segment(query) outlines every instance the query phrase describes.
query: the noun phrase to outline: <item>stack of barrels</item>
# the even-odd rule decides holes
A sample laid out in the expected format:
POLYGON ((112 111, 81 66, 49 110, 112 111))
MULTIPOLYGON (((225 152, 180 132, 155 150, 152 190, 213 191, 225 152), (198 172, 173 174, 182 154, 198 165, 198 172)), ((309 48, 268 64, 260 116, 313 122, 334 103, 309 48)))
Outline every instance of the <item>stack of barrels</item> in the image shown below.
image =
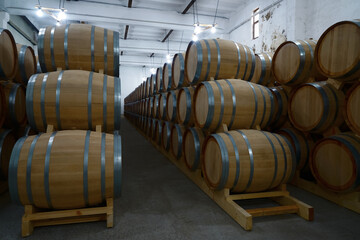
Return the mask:
POLYGON ((30 133, 30 128, 27 124, 27 119, 25 107, 25 96, 27 83, 31 75, 33 75, 36 71, 36 59, 32 47, 15 43, 15 41, 10 31, 5 29, 0 29, 0 181, 7 181, 8 177, 8 171, 11 153, 17 139, 30 133))
POLYGON ((213 189, 231 188, 236 192, 257 192, 269 190, 289 181, 294 173, 295 167, 295 160, 291 144, 286 138, 278 134, 255 129, 268 129, 274 122, 281 104, 275 101, 273 92, 265 86, 272 84, 271 63, 271 54, 264 53, 256 55, 251 48, 236 42, 222 39, 206 39, 189 43, 186 53, 179 53, 174 55, 172 65, 166 64, 144 82, 125 98, 125 115, 130 119, 154 141, 180 161, 184 161, 190 171, 202 170, 205 181, 213 189), (229 131, 221 132, 225 124, 229 131))
POLYGON ((254 192, 270 190, 291 179, 296 169, 302 177, 314 180, 328 191, 345 192, 357 190, 360 185, 360 130, 359 102, 360 98, 360 30, 358 21, 344 21, 335 24, 325 31, 317 42, 313 39, 283 42, 274 53, 262 53, 256 54, 248 47, 232 41, 219 39, 207 39, 189 43, 186 53, 175 54, 171 67, 167 63, 125 98, 125 115, 131 120, 152 139, 175 157, 184 160, 190 172, 201 168, 205 180, 212 189, 231 188, 233 192, 254 192), (229 131, 223 131, 224 123, 229 131))
POLYGON ((26 91, 26 111, 29 123, 32 129, 39 132, 45 132, 37 135, 21 137, 16 143, 11 155, 9 171, 9 190, 12 200, 17 203, 45 209, 70 209, 93 206, 104 203, 107 198, 113 198, 119 196, 121 191, 121 138, 119 134, 121 113, 121 94, 119 72, 119 33, 90 25, 80 24, 69 24, 57 27, 51 26, 40 30, 38 40, 38 55, 41 68, 44 73, 35 74, 30 77, 26 91))

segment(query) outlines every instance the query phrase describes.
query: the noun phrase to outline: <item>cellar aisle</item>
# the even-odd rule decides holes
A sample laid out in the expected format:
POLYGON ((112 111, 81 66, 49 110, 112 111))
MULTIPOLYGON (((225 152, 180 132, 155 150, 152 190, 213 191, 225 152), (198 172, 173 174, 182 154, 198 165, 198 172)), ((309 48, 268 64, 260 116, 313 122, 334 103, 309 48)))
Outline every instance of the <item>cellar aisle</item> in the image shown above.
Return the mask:
MULTIPOLYGON (((189 180, 172 164, 135 130, 131 124, 123 118, 121 132, 122 137, 123 181, 122 197, 115 201, 114 229, 107 229, 105 222, 100 222, 36 228, 33 233, 28 239, 142 239, 257 239, 357 239, 360 234, 360 215, 306 192, 291 186, 288 187, 292 195, 315 207, 315 218, 314 222, 308 222, 296 215, 286 215, 255 218, 253 222, 253 230, 249 232, 244 230, 193 183, 189 180)), ((23 212, 23 207, 11 204, 8 193, 0 196, 0 239, 20 239, 21 219, 23 212)))

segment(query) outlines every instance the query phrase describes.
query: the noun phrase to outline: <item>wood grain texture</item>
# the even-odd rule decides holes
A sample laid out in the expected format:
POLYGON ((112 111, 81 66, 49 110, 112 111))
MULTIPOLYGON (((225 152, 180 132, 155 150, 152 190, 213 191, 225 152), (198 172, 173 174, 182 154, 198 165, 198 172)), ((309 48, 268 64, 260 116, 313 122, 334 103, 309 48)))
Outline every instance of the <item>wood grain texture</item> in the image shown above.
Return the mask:
POLYGON ((346 101, 344 111, 345 119, 350 129, 358 135, 360 136, 360 82, 356 84, 347 92, 346 97, 346 101))
POLYGON ((195 87, 191 86, 189 87, 185 87, 179 90, 179 92, 177 100, 177 114, 178 122, 185 125, 189 126, 193 126, 194 124, 194 108, 193 103, 194 105, 194 99, 195 87))
POLYGON ((262 85, 267 86, 273 83, 274 79, 272 71, 272 58, 274 54, 272 53, 259 53, 254 55, 256 60, 255 65, 255 69, 253 79, 252 77, 251 82, 262 85))
POLYGON ((344 106, 344 94, 339 90, 335 89, 332 85, 325 82, 319 82, 315 83, 308 83, 301 86, 295 90, 289 100, 288 110, 289 118, 294 127, 301 131, 320 133, 334 127, 340 126, 344 120, 342 113, 344 106))
POLYGON ((358 169, 360 163, 360 159, 358 158, 360 151, 360 138, 352 133, 347 133, 345 134, 337 135, 326 138, 318 142, 317 143, 312 152, 310 162, 311 170, 318 184, 331 191, 338 192, 349 192, 359 190, 359 178, 360 180, 359 172, 355 169, 358 169))
POLYGON ((315 54, 319 71, 327 77, 343 81, 353 81, 360 77, 360 29, 359 24, 360 20, 356 20, 352 21, 345 21, 339 22, 329 27, 321 36, 318 42, 318 45, 315 54))
MULTIPOLYGON (((30 147, 35 137, 36 136, 30 136, 26 138, 24 144, 21 146, 17 164, 17 171, 9 176, 9 181, 16 177, 17 183, 14 189, 10 189, 10 195, 13 197, 17 192, 22 205, 32 205, 39 208, 68 209, 87 207, 84 194, 84 164, 85 142, 87 131, 75 130, 58 131, 55 135, 50 152, 48 186, 52 207, 48 203, 45 192, 46 188, 44 175, 46 171, 45 164, 45 158, 50 137, 53 133, 43 133, 36 141, 32 157, 30 173, 31 173, 30 183, 33 202, 30 202, 27 186, 27 165, 30 147)), ((104 201, 101 190, 101 156, 102 150, 101 148, 102 132, 91 132, 89 140, 87 173, 88 199, 89 206, 96 206, 104 201)), ((106 134, 105 139, 105 166, 105 189, 104 187, 105 198, 114 197, 115 193, 114 188, 119 188, 120 186, 114 184, 114 174, 121 174, 118 169, 114 170, 116 159, 113 151, 121 151, 121 148, 114 149, 114 136, 111 134, 106 134)))
POLYGON ((25 46, 26 48, 24 52, 25 53, 19 54, 22 49, 23 45, 19 44, 16 44, 18 57, 18 62, 16 66, 16 73, 14 78, 13 81, 22 84, 27 85, 27 83, 29 79, 32 75, 36 73, 37 69, 37 65, 36 67, 37 62, 33 48, 30 46, 25 46))
MULTIPOLYGON (((115 92, 114 83, 120 79, 102 74, 79 70, 68 70, 63 72, 59 92, 59 108, 61 129, 81 129, 85 130, 89 129, 88 109, 89 107, 88 97, 89 85, 89 77, 92 73, 91 98, 91 130, 95 130, 95 125, 102 125, 103 129, 110 132, 114 130, 116 126, 115 122, 119 120, 120 116, 115 116, 115 112, 120 112, 119 108, 115 109, 119 104, 117 97, 121 92, 115 92), (107 77, 106 92, 104 96, 104 78, 107 77), (104 97, 106 100, 106 115, 104 119, 104 97)), ((58 79, 61 72, 49 72, 51 73, 35 75, 34 83, 34 87, 32 91, 32 96, 28 100, 28 104, 33 106, 33 111, 28 113, 34 116, 34 122, 29 120, 32 128, 44 131, 46 127, 42 118, 45 118, 47 124, 54 125, 59 131, 56 110, 56 94, 58 83, 58 79), (46 83, 44 87, 44 116, 42 114, 41 92, 45 76, 47 76, 46 83)), ((28 87, 28 94, 31 94, 31 88, 28 87)))
POLYGON ((114 31, 109 30, 99 27, 95 27, 93 31, 93 48, 92 45, 92 26, 87 24, 70 24, 68 28, 67 46, 68 66, 66 66, 66 57, 64 44, 65 40, 65 31, 68 25, 54 26, 49 26, 44 29, 40 29, 39 36, 39 61, 43 72, 56 71, 57 67, 65 70, 85 70, 98 72, 102 69, 105 74, 113 76, 119 76, 119 71, 118 60, 114 62, 114 54, 118 59, 119 51, 114 50, 120 46, 114 46, 114 31), (53 50, 51 50, 51 32, 53 29, 53 50), (104 44, 105 38, 106 34, 107 41, 104 44))
POLYGON ((18 58, 16 44, 14 39, 10 31, 9 30, 0 28, 0 69, 1 67, 3 73, 0 74, 0 80, 8 80, 12 79, 15 75, 16 71, 16 67, 18 62, 18 58))
POLYGON ((201 152, 203 148, 203 144, 206 136, 202 129, 194 127, 195 128, 187 129, 185 132, 183 138, 183 155, 185 163, 189 170, 194 171, 201 168, 201 162, 200 158, 201 156, 201 152))
POLYGON ((190 84, 194 85, 202 81, 210 80, 210 78, 219 79, 231 79, 235 78, 250 81, 253 76, 255 68, 255 56, 252 49, 239 43, 235 43, 234 41, 221 39, 203 39, 195 42, 191 41, 187 48, 185 62, 185 72, 190 84))
POLYGON ((202 167, 205 180, 210 188, 215 189, 231 188, 233 192, 259 192, 268 190, 277 187, 291 179, 292 174, 296 167, 295 161, 292 157, 291 147, 287 143, 281 136, 256 130, 241 130, 244 136, 237 131, 230 131, 227 133, 214 134, 207 138, 204 144, 203 159, 203 163, 202 167), (238 154, 239 166, 236 162, 236 151, 238 154), (238 168, 238 175, 236 172, 238 168))

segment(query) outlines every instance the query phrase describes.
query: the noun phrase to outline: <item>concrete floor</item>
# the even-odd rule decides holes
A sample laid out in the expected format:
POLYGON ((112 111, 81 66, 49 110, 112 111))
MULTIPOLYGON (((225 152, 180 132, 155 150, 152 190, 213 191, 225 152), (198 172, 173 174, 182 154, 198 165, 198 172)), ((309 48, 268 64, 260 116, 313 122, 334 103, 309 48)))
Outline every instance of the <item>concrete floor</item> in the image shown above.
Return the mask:
MULTIPOLYGON (((122 197, 116 200, 114 204, 115 213, 113 229, 107 229, 105 222, 98 222, 46 227, 35 228, 34 233, 26 239, 97 239, 228 239, 327 239, 359 239, 360 233, 360 215, 297 188, 290 186, 288 188, 293 196, 315 207, 315 218, 314 222, 309 222, 293 214, 255 218, 252 231, 245 231, 215 203, 172 164, 133 128, 128 121, 123 119, 122 123, 123 157, 123 184, 122 197)), ((2 194, 0 198, 0 240, 15 239, 21 239, 21 217, 23 213, 23 207, 11 204, 8 194, 2 194)))

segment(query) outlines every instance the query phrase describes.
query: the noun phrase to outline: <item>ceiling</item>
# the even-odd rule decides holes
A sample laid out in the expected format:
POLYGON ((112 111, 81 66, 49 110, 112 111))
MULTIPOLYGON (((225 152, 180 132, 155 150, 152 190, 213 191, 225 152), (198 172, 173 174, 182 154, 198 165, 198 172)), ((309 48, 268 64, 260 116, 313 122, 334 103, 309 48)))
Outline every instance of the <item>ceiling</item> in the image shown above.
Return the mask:
MULTIPOLYGON (((244 3, 244 0, 209 0, 106 0, 102 1, 98 0, 40 0, 41 6, 45 7, 58 8, 63 5, 67 12, 67 18, 61 23, 82 22, 118 31, 120 32, 120 46, 122 54, 120 60, 120 65, 150 66, 163 64, 166 60, 167 53, 173 54, 181 51, 185 51, 188 43, 192 38, 194 30, 194 22, 199 22, 202 24, 213 24, 216 10, 217 8, 217 16, 215 21, 217 25, 217 30, 215 34, 208 29, 199 34, 199 38, 212 38, 221 37, 229 32, 227 28, 230 16, 237 13, 244 3)), ((41 18, 37 16, 35 7, 38 3, 38 0, 5 0, 3 8, 12 15, 25 15, 38 29, 49 25, 53 25, 57 22, 49 16, 45 15, 41 18)))

